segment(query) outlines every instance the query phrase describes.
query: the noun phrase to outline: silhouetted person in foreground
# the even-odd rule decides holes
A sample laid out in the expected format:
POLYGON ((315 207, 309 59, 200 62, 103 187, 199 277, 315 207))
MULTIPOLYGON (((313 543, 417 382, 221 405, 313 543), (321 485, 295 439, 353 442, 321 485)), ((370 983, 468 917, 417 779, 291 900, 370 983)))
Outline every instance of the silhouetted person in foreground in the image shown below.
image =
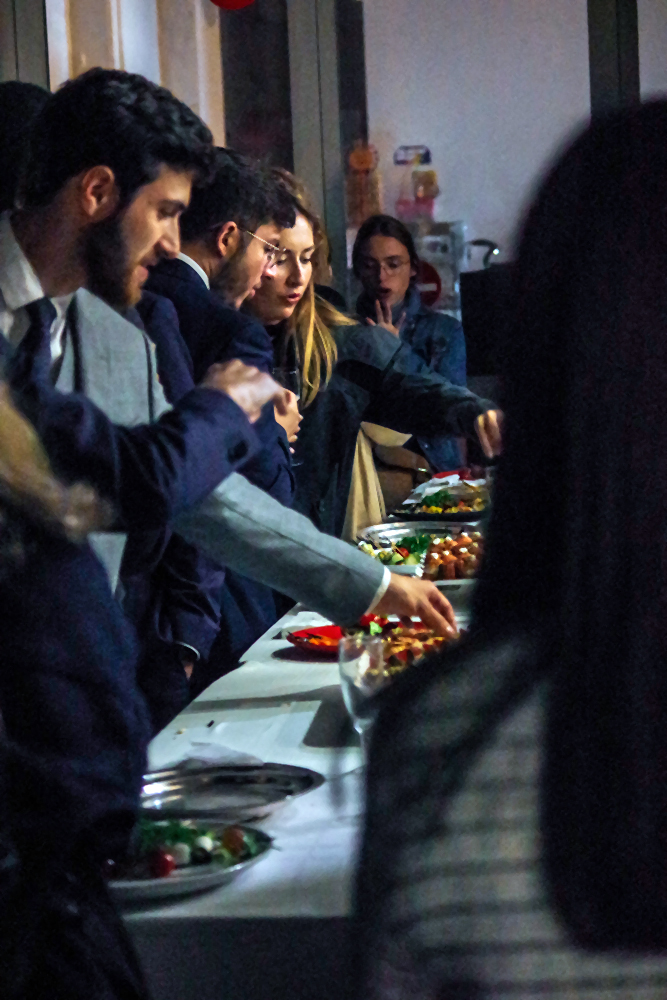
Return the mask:
POLYGON ((374 733, 368 773, 368 807, 356 893, 357 991, 364 998, 499 1000, 546 996, 556 1000, 654 1000, 667 990, 667 426, 667 103, 653 103, 592 126, 571 146, 546 179, 525 224, 516 270, 515 319, 503 374, 506 421, 505 450, 499 467, 485 563, 474 601, 471 633, 461 645, 407 672, 387 692, 374 733))

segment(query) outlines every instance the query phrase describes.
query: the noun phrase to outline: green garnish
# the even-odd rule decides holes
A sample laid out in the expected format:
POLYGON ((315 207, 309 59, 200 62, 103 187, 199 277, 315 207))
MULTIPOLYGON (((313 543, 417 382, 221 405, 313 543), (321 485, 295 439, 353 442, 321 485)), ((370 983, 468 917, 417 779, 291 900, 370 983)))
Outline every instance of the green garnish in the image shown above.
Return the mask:
POLYGON ((369 625, 369 635, 381 635, 383 632, 383 627, 378 623, 372 620, 369 625))
POLYGON ((416 555, 422 555, 427 549, 432 540, 433 535, 427 534, 420 534, 422 535, 407 536, 398 543, 398 547, 407 549, 409 553, 416 555))

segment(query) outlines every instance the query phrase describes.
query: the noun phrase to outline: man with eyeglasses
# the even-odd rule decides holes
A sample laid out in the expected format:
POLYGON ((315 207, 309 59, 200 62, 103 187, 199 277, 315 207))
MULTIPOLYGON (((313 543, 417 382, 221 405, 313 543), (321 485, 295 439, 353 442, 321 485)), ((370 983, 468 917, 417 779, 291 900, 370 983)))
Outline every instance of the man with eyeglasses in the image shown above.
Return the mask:
MULTIPOLYGON (((191 356, 194 379, 212 364, 235 357, 268 373, 273 367, 273 345, 263 326, 238 310, 244 300, 253 295, 263 276, 276 264, 280 231, 295 224, 294 208, 271 178, 240 154, 223 149, 217 149, 212 182, 194 191, 187 213, 181 219, 181 252, 174 259, 162 259, 152 270, 146 286, 147 292, 168 298, 176 309, 180 331, 191 356)), ((222 567, 210 567, 203 557, 199 569, 211 581, 219 579, 220 630, 214 643, 194 664, 191 686, 195 694, 229 667, 278 617, 272 589, 228 570, 222 579, 222 567)), ((287 414, 274 414, 270 406, 254 426, 263 448, 243 470, 244 477, 284 505, 291 506, 295 485, 290 463, 290 442, 295 441, 300 421, 296 397, 292 392, 287 414)), ((148 303, 142 312, 149 332, 148 303)), ((215 606, 214 594, 207 586, 208 601, 215 606)))

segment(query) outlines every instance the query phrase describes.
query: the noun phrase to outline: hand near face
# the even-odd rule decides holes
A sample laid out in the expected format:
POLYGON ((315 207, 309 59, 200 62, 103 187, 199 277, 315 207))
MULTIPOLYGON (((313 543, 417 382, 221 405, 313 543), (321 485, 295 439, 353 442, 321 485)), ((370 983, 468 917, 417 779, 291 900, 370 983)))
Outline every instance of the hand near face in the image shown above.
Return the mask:
POLYGON ((374 326, 382 326, 395 336, 399 337, 401 329, 405 320, 405 312, 402 313, 397 325, 393 325, 392 312, 389 303, 376 300, 376 310, 377 322, 368 318, 366 321, 367 325, 374 326))
POLYGON ((489 459, 499 456, 502 451, 502 437, 503 415, 501 410, 489 410, 477 417, 475 425, 480 444, 485 456, 489 459))
POLYGON ((201 384, 202 387, 215 389, 228 395, 245 413, 251 423, 255 422, 261 414, 263 406, 272 401, 278 414, 286 415, 289 407, 288 390, 283 389, 271 376, 243 363, 238 358, 222 364, 215 364, 211 366, 201 384))
POLYGON ((285 430, 289 443, 295 442, 297 438, 300 424, 303 418, 298 408, 298 397, 291 390, 285 389, 287 410, 283 415, 276 406, 275 411, 275 419, 285 430))
POLYGON ((417 617, 437 635, 446 636, 459 633, 454 613, 451 605, 438 588, 431 582, 392 573, 390 584, 382 598, 373 609, 373 613, 384 616, 395 614, 403 618, 417 617))

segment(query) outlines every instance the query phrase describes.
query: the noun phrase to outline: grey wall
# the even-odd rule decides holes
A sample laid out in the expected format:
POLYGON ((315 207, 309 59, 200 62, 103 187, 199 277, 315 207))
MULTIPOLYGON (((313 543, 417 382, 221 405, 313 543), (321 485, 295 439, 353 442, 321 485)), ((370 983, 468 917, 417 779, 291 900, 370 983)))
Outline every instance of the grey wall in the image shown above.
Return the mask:
POLYGON ((653 96, 667 97, 667 0, 638 0, 639 58, 641 95, 643 99, 653 96))
POLYGON ((0 81, 16 79, 37 84, 45 87, 49 86, 45 17, 45 0, 0 0, 0 81))
POLYGON ((538 178, 562 142, 588 118, 590 107, 587 12, 585 0, 364 0, 369 126, 370 139, 380 149, 386 211, 393 212, 401 171, 392 165, 392 153, 398 145, 424 143, 431 147, 442 193, 435 205, 438 219, 466 221, 469 238, 488 237, 500 243, 507 260, 519 218, 538 178))

